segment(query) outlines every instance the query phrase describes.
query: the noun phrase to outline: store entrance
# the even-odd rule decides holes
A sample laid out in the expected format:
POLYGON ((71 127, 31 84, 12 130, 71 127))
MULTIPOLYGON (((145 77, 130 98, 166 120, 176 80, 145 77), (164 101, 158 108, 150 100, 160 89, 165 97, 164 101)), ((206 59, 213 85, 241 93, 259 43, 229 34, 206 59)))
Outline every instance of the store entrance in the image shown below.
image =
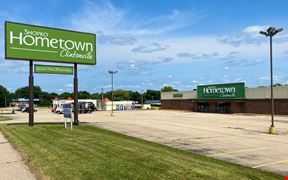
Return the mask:
POLYGON ((231 113, 231 103, 227 102, 217 102, 216 107, 216 112, 219 113, 231 113))
POLYGON ((210 112, 210 108, 209 103, 197 103, 197 111, 200 112, 210 112))

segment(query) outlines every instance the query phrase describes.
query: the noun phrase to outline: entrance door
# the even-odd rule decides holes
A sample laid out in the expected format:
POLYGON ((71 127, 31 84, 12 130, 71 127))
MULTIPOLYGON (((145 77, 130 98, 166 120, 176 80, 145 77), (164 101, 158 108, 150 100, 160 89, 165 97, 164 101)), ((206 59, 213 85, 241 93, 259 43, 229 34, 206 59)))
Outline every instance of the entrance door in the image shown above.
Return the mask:
POLYGON ((210 112, 210 108, 209 103, 197 103, 197 111, 200 112, 210 112))
POLYGON ((219 113, 231 113, 231 103, 227 102, 217 102, 216 108, 216 112, 219 113))

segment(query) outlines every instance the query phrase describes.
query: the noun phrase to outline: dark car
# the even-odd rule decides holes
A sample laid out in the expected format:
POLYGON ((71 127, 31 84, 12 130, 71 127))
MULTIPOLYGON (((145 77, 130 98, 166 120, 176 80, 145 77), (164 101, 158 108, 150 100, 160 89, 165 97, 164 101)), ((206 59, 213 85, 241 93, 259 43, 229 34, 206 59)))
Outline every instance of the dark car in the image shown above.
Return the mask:
POLYGON ((96 109, 95 105, 91 102, 79 102, 79 113, 93 113, 91 112, 96 111, 96 109))

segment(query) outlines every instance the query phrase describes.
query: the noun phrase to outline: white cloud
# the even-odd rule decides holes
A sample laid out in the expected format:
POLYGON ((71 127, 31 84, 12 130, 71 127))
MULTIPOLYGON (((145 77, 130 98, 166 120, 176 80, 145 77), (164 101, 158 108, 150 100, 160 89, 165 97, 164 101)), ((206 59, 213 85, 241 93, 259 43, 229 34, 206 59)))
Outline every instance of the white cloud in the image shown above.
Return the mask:
POLYGON ((247 26, 243 31, 244 33, 255 34, 259 34, 260 31, 264 31, 269 27, 267 26, 254 25, 252 26, 247 26))
POLYGON ((190 12, 184 12, 177 10, 173 10, 170 14, 160 15, 155 17, 153 16, 140 16, 135 13, 132 14, 129 10, 117 8, 109 1, 101 1, 100 3, 96 3, 85 1, 84 7, 78 12, 74 14, 69 18, 73 27, 79 29, 91 32, 97 32, 101 31, 109 35, 128 35, 132 36, 147 35, 151 35, 160 34, 172 31, 181 28, 189 26, 194 23, 197 18, 190 12))
POLYGON ((169 86, 173 88, 175 88, 175 85, 169 83, 168 85, 168 83, 164 83, 163 85, 162 83, 162 87, 169 86))
POLYGON ((142 86, 138 85, 131 85, 127 84, 129 85, 116 85, 115 88, 116 89, 133 90, 140 90, 142 86))
POLYGON ((195 85, 186 85, 185 88, 185 90, 192 90, 197 88, 197 86, 195 85))
POLYGON ((170 45, 161 45, 157 43, 151 43, 153 44, 145 45, 141 45, 132 49, 132 52, 148 53, 154 53, 152 52, 162 51, 166 50, 169 46, 170 45))
POLYGON ((145 80, 147 81, 141 83, 142 86, 145 87, 150 87, 154 86, 154 83, 149 80, 145 80))
MULTIPOLYGON (((276 81, 281 81, 286 77, 284 76, 275 75, 274 77, 273 75, 273 80, 276 81)), ((259 77, 259 80, 268 81, 270 81, 270 76, 263 76, 259 77)))
MULTIPOLYGON (((242 30, 242 33, 236 33, 232 35, 225 35, 219 40, 223 43, 232 45, 238 47, 238 46, 247 45, 259 46, 266 43, 268 39, 264 36, 259 33, 260 31, 264 31, 270 26, 262 25, 264 26, 257 25, 253 25, 255 26, 248 26, 242 30)), ((288 34, 284 32, 281 32, 274 37, 274 43, 279 43, 277 44, 283 43, 287 43, 288 41, 288 34)))
POLYGON ((65 87, 67 87, 72 88, 73 86, 73 84, 69 83, 70 84, 66 84, 65 87))
POLYGON ((60 88, 56 90, 59 92, 64 92, 64 89, 60 88))
POLYGON ((15 73, 28 73, 29 68, 28 61, 23 61, 7 60, 2 60, 4 61, 0 61, 0 72, 11 72, 11 71, 15 73))
MULTIPOLYGON (((259 30, 265 30, 266 26, 258 25, 251 25, 231 35, 217 36, 210 35, 188 36, 171 36, 171 31, 178 30, 189 26, 193 26, 193 23, 198 20, 200 16, 189 12, 174 10, 169 13, 156 16, 142 15, 126 9, 116 7, 109 1, 102 1, 98 3, 87 1, 82 8, 68 19, 72 28, 97 33, 98 50, 97 59, 107 62, 120 62, 120 66, 125 66, 125 68, 140 74, 145 73, 153 65, 158 64, 159 57, 169 57, 165 63, 181 63, 198 59, 198 60, 213 61, 223 59, 230 60, 231 62, 223 62, 224 69, 228 70, 230 68, 229 63, 239 63, 244 59, 245 63, 240 67, 244 67, 251 64, 260 64, 260 62, 255 60, 251 63, 249 59, 262 59, 267 58, 267 54, 263 53, 267 48, 267 39, 259 35, 259 30), (230 59, 238 59, 232 61, 230 59), (169 52, 167 49, 169 45, 169 52)), ((288 40, 288 36, 283 35, 274 38, 277 43, 277 50, 281 53, 275 53, 275 59, 281 55, 285 55, 284 51, 287 50, 288 40)))
POLYGON ((195 53, 185 52, 181 52, 177 54, 178 57, 183 58, 199 59, 207 59, 217 57, 219 54, 217 52, 209 53, 210 54, 206 53, 195 53))
POLYGON ((138 42, 137 41, 135 38, 131 37, 124 36, 120 36, 114 35, 116 36, 106 35, 102 32, 97 32, 97 42, 100 44, 110 44, 122 46, 128 46, 133 45, 138 42))

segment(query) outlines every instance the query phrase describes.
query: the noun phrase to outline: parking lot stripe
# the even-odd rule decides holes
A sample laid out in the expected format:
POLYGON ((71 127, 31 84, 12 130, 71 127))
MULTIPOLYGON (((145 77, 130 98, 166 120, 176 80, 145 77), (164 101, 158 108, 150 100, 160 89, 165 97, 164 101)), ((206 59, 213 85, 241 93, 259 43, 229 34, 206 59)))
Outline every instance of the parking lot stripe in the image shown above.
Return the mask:
POLYGON ((260 165, 258 165, 251 168, 257 168, 271 165, 279 164, 284 163, 288 163, 288 160, 281 160, 283 161, 278 161, 267 163, 260 165))
POLYGON ((230 154, 233 154, 245 152, 256 151, 265 149, 267 148, 254 148, 252 149, 248 149, 236 151, 227 152, 214 154, 210 155, 207 156, 209 157, 218 156, 230 154))

